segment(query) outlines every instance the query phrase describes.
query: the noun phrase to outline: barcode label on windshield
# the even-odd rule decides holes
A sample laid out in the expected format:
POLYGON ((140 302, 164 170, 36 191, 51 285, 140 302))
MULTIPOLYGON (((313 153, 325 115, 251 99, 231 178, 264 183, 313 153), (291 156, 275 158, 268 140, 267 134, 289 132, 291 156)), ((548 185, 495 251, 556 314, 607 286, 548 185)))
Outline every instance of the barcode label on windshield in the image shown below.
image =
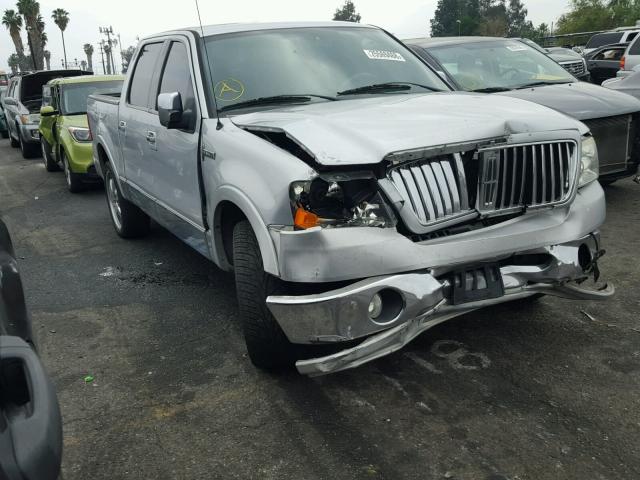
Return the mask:
POLYGON ((400 54, 396 52, 380 50, 370 50, 364 49, 363 51, 369 59, 382 60, 394 61, 405 62, 404 57, 400 54))

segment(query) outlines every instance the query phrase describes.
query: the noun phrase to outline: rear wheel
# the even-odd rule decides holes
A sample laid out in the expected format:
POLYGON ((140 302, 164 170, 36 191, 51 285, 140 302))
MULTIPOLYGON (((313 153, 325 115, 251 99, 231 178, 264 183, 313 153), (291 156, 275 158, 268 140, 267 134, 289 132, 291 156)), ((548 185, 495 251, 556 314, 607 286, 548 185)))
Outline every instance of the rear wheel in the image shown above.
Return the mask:
POLYGON ((233 231, 233 257, 237 298, 242 322, 244 335, 249 357, 255 366, 262 369, 271 370, 287 367, 293 365, 295 358, 295 345, 289 342, 285 335, 266 305, 266 298, 270 295, 282 290, 282 282, 264 271, 262 258, 257 240, 249 222, 245 220, 236 224, 233 231))
POLYGON ((150 220, 149 216, 136 206, 124 198, 121 193, 114 173, 109 164, 105 163, 103 168, 106 194, 109 210, 113 225, 118 235, 124 238, 135 238, 145 236, 150 231, 150 220))
POLYGON ((41 150, 43 161, 45 168, 48 172, 51 172, 59 170, 59 166, 53 159, 50 153, 50 149, 47 141, 43 138, 41 138, 41 150))
POLYGON ((65 178, 68 190, 72 193, 77 193, 85 189, 85 185, 82 181, 82 175, 72 172, 66 155, 61 148, 60 154, 62 161, 65 178))
MULTIPOLYGON (((10 143, 11 147, 16 148, 20 146, 20 142, 14 138, 11 134, 11 132, 9 129, 10 143)), ((19 136, 19 129, 20 128, 16 127, 18 134, 19 136)))
POLYGON ((8 138, 9 138, 9 134, 8 130, 4 130, 0 132, 0 136, 5 139, 8 138))

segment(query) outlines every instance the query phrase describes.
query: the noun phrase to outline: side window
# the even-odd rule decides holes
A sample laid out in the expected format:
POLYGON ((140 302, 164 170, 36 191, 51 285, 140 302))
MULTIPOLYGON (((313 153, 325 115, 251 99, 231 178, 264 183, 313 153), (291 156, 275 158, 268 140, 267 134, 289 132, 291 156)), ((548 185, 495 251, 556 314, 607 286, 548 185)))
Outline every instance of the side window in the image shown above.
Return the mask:
POLYGON ((188 52, 186 47, 183 43, 175 41, 171 43, 160 85, 160 93, 166 93, 179 92, 181 96, 184 111, 190 120, 190 128, 193 128, 196 115, 196 102, 194 93, 190 65, 189 66, 188 52))
POLYGON ((635 40, 631 45, 629 49, 629 55, 640 55, 640 37, 639 37, 635 39, 635 40))
POLYGON ((42 105, 43 107, 48 106, 52 106, 52 87, 48 85, 44 85, 46 86, 43 86, 42 101, 42 105))
POLYGON ((637 36, 639 32, 633 32, 629 34, 626 40, 627 42, 631 42, 637 36))
POLYGON ((598 53, 594 58, 594 60, 608 60, 615 61, 620 60, 624 52, 624 49, 606 49, 598 53))
POLYGON ((162 49, 162 43, 151 43, 143 46, 140 52, 136 63, 128 93, 128 101, 131 105, 153 109, 155 106, 155 99, 150 100, 150 87, 154 73, 156 63, 162 49))

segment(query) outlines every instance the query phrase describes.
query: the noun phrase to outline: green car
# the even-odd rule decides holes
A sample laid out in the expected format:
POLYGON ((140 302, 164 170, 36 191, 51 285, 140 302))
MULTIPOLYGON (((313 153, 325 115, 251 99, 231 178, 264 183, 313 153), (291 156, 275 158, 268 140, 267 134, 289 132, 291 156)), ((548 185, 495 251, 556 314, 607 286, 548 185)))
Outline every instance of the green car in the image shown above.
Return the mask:
POLYGON ((46 170, 50 172, 63 169, 69 191, 75 193, 83 190, 87 183, 94 183, 100 181, 93 165, 92 154, 92 138, 86 115, 87 97, 92 94, 117 94, 121 92, 124 76, 105 75, 103 76, 83 76, 52 79, 43 88, 42 104, 39 127, 43 160, 46 170))

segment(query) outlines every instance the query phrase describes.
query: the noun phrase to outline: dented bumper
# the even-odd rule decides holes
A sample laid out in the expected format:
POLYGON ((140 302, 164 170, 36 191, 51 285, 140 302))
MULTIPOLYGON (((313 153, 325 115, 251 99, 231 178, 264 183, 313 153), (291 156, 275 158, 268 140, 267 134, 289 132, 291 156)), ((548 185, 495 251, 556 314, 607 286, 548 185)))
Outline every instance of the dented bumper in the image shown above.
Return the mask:
POLYGON ((299 296, 271 296, 267 298, 268 307, 291 342, 302 344, 333 343, 362 339, 366 339, 356 346, 325 357, 299 361, 295 364, 301 373, 314 376, 352 368, 400 349, 422 332, 444 321, 478 308, 523 298, 538 293, 579 300, 597 300, 609 298, 615 291, 611 284, 598 289, 585 288, 581 282, 597 274, 597 259, 602 255, 598 233, 594 232, 574 241, 515 253, 507 260, 500 263, 499 269, 502 287, 500 296, 456 304, 452 297, 452 284, 449 276, 432 269, 416 272, 370 278, 339 289, 319 294, 299 296), (373 320, 370 315, 370 304, 374 295, 382 292, 391 292, 383 297, 381 313, 373 320), (527 259, 545 259, 528 265, 527 259), (385 313, 385 301, 389 304, 385 313))

